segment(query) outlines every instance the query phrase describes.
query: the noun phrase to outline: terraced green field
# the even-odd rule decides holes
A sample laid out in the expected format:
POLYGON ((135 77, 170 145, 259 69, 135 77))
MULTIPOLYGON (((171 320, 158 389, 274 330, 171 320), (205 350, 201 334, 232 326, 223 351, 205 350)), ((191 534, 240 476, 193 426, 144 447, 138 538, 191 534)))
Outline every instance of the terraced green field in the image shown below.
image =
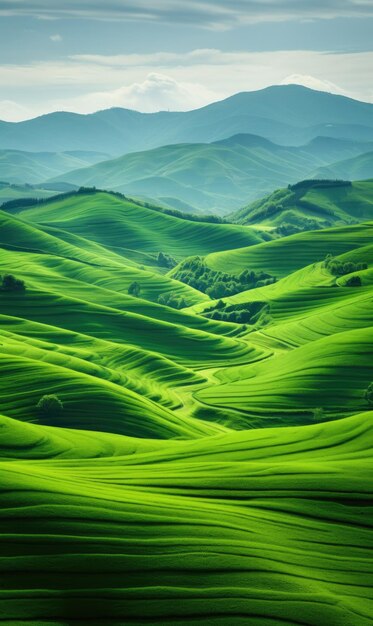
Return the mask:
POLYGON ((373 379, 372 222, 341 226, 263 242, 249 226, 194 222, 100 192, 74 195, 22 210, 16 215, 0 212, 0 275, 13 274, 25 283, 25 291, 0 291, 0 622, 11 626, 137 625, 367 626, 373 622, 373 495, 373 418, 366 392, 373 379), (253 325, 210 319, 203 314, 214 304, 207 295, 172 278, 173 272, 157 267, 156 256, 159 250, 180 260, 195 254, 203 256, 210 267, 237 274, 244 269, 262 270, 278 276, 278 282, 223 298, 227 305, 240 306, 257 301, 268 304, 268 315, 253 325), (336 277, 322 260, 330 253, 341 263, 364 263, 368 267, 336 277), (41 413, 36 404, 46 394, 57 394, 64 406, 60 412, 41 413), (157 303, 159 296, 172 293, 183 297, 185 306, 179 310, 157 303), (127 292, 134 280, 141 286, 138 298, 127 292), (352 274, 360 277, 360 286, 348 286, 352 274))

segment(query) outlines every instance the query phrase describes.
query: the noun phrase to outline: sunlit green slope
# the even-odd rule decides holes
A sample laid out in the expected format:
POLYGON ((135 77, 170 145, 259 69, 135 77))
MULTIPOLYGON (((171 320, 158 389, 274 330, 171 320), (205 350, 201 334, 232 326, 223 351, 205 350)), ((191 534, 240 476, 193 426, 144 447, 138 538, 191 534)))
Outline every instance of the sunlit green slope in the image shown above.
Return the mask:
POLYGON ((322 261, 328 253, 337 256, 363 246, 371 244, 373 236, 373 221, 356 225, 305 232, 253 246, 236 250, 209 254, 206 258, 208 266, 215 269, 224 271, 228 266, 231 273, 238 273, 248 268, 254 270, 263 270, 280 278, 312 263, 322 261))
POLYGON ((1 570, 0 617, 9 624, 44 623, 61 626, 67 623, 134 624, 219 624, 263 626, 300 625, 367 626, 371 623, 373 568, 370 552, 372 545, 372 417, 367 413, 345 420, 311 427, 278 429, 221 435, 194 443, 166 442, 157 445, 97 434, 29 426, 23 429, 16 423, 2 418, 3 441, 0 486, 2 539, 0 566, 1 570))

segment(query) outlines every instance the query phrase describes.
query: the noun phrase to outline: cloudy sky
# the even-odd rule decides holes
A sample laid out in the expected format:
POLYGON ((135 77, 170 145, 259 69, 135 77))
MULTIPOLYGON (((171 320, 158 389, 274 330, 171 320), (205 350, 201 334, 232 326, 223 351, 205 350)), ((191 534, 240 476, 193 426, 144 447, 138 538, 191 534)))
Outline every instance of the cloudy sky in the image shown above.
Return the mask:
POLYGON ((56 110, 69 110, 84 113, 115 106, 121 106, 147 112, 162 110, 184 110, 198 107, 240 91, 256 90, 272 84, 298 83, 367 101, 373 102, 373 0, 186 0, 0 0, 0 120, 18 121, 56 110))

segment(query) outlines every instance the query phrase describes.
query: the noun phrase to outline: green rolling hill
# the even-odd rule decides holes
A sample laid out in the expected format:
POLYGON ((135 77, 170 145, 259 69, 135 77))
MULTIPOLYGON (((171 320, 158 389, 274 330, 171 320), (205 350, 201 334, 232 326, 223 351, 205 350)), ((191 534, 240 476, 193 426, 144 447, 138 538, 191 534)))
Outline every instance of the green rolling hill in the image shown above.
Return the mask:
MULTIPOLYGON (((264 241, 260 233, 282 223, 277 213, 235 225, 168 213, 160 208, 101 191, 70 193, 38 203, 14 206, 0 212, 0 619, 8 626, 116 625, 228 626, 369 626, 373 620, 372 393, 373 261, 371 187, 367 181, 344 187, 302 187, 302 197, 331 222, 333 226, 264 241), (237 277, 244 271, 267 272, 276 279, 216 300, 184 280, 179 266, 197 255, 209 269, 237 277), (266 312, 243 323, 229 316, 232 311, 243 311, 255 303, 266 312), (159 252, 172 261, 173 267, 159 264, 159 252), (57 396, 61 404, 46 404, 45 396, 57 396)), ((277 194, 293 193, 286 210, 310 216, 295 188, 277 194)))
POLYGON ((230 216, 233 221, 243 224, 251 225, 258 224, 274 227, 278 227, 285 224, 290 224, 301 229, 308 228, 309 222, 312 227, 322 227, 345 223, 358 222, 372 217, 373 197, 373 182, 369 180, 364 181, 344 182, 329 180, 307 180, 285 189, 280 189, 260 200, 250 204, 230 216))
POLYGON ((94 194, 73 194, 68 198, 56 199, 19 212, 19 215, 29 221, 49 227, 57 228, 88 239, 126 256, 148 255, 163 251, 180 259, 190 255, 240 247, 260 242, 260 237, 255 230, 232 224, 220 224, 208 222, 198 222, 182 219, 136 202, 102 192, 94 194))

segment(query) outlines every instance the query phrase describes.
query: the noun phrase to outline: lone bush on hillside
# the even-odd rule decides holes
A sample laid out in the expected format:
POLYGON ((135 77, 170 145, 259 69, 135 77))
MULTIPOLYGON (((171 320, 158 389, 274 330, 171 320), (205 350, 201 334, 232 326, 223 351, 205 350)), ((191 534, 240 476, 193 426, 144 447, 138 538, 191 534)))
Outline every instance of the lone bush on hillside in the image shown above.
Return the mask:
POLYGON ((171 268, 175 267, 177 264, 176 260, 171 256, 165 253, 161 252, 159 252, 157 259, 157 263, 160 267, 171 268))
POLYGON ((13 274, 7 274, 2 277, 1 282, 0 289, 4 291, 11 292, 21 292, 25 291, 25 284, 23 280, 17 279, 13 274))
POLYGON ((36 407, 38 412, 41 417, 46 418, 59 418, 62 414, 64 409, 63 404, 57 395, 52 394, 48 394, 41 397, 36 407))
POLYGON ((129 285, 128 290, 128 294, 133 296, 137 297, 140 295, 141 289, 140 284, 137 282, 135 281, 129 285))
POLYGON ((323 420, 325 416, 324 415, 324 410, 321 408, 315 408, 313 411, 313 418, 315 422, 319 422, 323 420))
POLYGON ((350 287, 357 287, 362 285, 361 279, 360 276, 356 275, 353 275, 346 280, 345 285, 345 286, 350 287))
POLYGON ((368 387, 365 393, 365 398, 368 403, 368 404, 373 405, 373 381, 368 387))

